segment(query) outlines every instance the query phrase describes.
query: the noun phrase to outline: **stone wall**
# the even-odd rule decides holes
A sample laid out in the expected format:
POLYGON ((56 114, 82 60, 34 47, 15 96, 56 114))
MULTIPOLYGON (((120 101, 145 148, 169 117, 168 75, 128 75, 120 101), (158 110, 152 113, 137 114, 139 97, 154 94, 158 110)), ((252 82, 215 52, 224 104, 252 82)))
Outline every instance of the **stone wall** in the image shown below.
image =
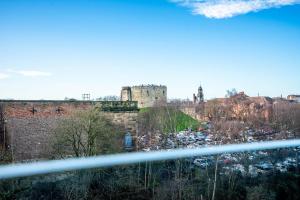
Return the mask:
POLYGON ((193 105, 184 105, 180 106, 180 110, 184 113, 195 119, 199 121, 202 121, 207 120, 204 114, 204 104, 200 105, 199 104, 195 104, 193 105))
POLYGON ((121 98, 120 96, 121 101, 132 101, 131 87, 122 87, 121 94, 121 98))
MULTIPOLYGON (((20 101, 0 101, 0 104, 3 110, 2 112, 5 118, 5 127, 8 144, 8 148, 12 153, 13 161, 17 161, 34 159, 51 158, 52 156, 52 149, 53 131, 57 126, 59 121, 63 118, 78 110, 86 110, 91 108, 94 106, 98 106, 102 102, 86 101, 20 101)), ((122 111, 118 112, 104 112, 107 118, 111 120, 112 123, 123 129, 124 133, 128 130, 134 134, 136 134, 136 126, 138 111, 122 111)))
POLYGON ((4 109, 2 105, 0 103, 0 151, 4 149, 5 149, 6 144, 6 140, 5 138, 6 136, 5 131, 6 133, 5 128, 5 124, 4 113, 4 109))
POLYGON ((124 131, 128 131, 134 134, 136 134, 137 130, 137 124, 138 112, 105 112, 106 117, 112 121, 113 123, 122 127, 123 127, 124 131))
POLYGON ((166 86, 156 85, 139 85, 141 86, 124 87, 122 88, 121 93, 121 100, 124 101, 136 101, 138 102, 138 106, 139 108, 152 107, 156 105, 157 104, 166 104, 167 102, 167 88, 166 86))
POLYGON ((33 159, 52 158, 52 144, 54 132, 53 131, 56 127, 59 121, 59 117, 53 117, 41 118, 37 117, 23 118, 17 118, 13 117, 8 119, 6 125, 9 138, 9 145, 10 143, 9 149, 12 154, 12 160, 15 161, 29 160, 33 159))

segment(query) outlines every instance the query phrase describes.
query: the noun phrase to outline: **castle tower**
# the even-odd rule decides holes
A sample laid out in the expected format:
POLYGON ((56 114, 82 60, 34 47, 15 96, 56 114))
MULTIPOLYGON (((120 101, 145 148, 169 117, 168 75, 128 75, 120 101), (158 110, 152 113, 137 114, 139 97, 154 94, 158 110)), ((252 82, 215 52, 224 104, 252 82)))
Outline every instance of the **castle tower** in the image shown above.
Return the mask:
POLYGON ((138 106, 139 108, 152 107, 158 105, 165 105, 167 102, 167 88, 166 86, 158 85, 138 85, 140 86, 124 87, 122 88, 121 93, 121 101, 136 101, 138 102, 138 106))
POLYGON ((122 87, 121 94, 121 101, 132 101, 132 98, 131 87, 127 87, 129 86, 125 87, 122 87))

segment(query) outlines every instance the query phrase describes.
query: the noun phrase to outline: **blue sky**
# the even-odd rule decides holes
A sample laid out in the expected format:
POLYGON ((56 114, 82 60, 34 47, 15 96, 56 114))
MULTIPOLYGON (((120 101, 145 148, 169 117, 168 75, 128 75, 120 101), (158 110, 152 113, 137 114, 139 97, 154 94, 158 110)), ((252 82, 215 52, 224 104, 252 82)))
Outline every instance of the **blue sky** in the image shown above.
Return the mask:
POLYGON ((35 0, 0 0, 0 98, 29 99, 62 99, 66 97, 81 98, 81 93, 90 93, 93 98, 108 95, 119 95, 121 86, 143 84, 163 84, 168 86, 168 97, 173 98, 191 98, 201 82, 206 98, 223 97, 227 89, 235 88, 239 91, 244 91, 249 95, 277 96, 300 93, 300 5, 298 0, 237 0, 231 1, 221 0, 205 1, 167 0, 89 0, 55 0, 35 0))

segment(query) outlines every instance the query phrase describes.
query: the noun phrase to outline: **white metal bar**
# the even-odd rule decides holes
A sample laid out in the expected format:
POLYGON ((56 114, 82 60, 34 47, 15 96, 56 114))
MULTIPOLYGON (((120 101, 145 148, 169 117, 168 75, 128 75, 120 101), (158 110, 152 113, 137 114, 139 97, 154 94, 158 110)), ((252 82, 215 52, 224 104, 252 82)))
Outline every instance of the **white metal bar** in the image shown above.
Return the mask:
POLYGON ((89 169, 93 168, 114 166, 119 165, 132 164, 141 162, 169 160, 189 157, 209 155, 214 155, 224 153, 229 153, 249 151, 263 150, 294 147, 300 146, 300 139, 296 139, 294 140, 288 140, 274 141, 250 143, 222 145, 191 149, 177 149, 146 152, 139 152, 98 156, 92 157, 75 158, 60 160, 42 161, 33 163, 13 164, 0 166, 0 179, 4 179, 21 177, 68 171, 72 170, 89 169))

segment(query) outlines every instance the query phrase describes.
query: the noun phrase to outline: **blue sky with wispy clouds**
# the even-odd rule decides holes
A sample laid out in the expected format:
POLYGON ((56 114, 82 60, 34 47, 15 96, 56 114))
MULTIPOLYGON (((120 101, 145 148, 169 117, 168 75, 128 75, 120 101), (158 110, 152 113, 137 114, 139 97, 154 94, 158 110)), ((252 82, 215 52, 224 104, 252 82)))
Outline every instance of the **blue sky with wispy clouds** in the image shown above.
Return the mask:
POLYGON ((160 0, 112 0, 102 1, 36 0, 1 0, 0 5, 0 98, 31 99, 62 99, 66 97, 80 98, 82 93, 91 93, 93 98, 106 95, 119 95, 121 86, 141 84, 164 84, 168 86, 168 95, 172 98, 190 98, 200 83, 204 86, 206 98, 219 97, 224 96, 227 89, 234 88, 253 96, 257 95, 276 96, 300 93, 300 7, 299 0, 160 0))

